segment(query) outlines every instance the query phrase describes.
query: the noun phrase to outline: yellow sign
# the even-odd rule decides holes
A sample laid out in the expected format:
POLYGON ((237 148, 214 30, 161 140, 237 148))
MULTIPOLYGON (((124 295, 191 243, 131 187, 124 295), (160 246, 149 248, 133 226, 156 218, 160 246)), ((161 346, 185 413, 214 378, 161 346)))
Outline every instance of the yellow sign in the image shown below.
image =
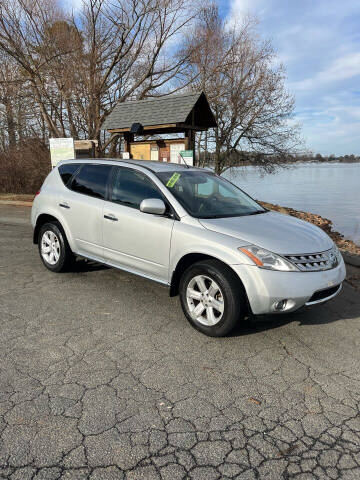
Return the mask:
POLYGON ((178 173, 174 173, 170 178, 166 184, 167 187, 172 188, 179 179, 180 178, 180 174, 178 173))

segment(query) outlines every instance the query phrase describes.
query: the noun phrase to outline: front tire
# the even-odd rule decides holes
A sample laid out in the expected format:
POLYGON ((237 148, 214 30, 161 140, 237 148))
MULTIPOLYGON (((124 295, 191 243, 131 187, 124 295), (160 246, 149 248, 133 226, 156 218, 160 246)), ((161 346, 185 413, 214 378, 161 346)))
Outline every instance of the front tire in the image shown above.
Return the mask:
POLYGON ((246 316, 247 310, 246 295, 240 281, 234 272, 228 266, 217 260, 204 260, 196 263, 188 268, 183 274, 180 281, 180 300, 185 315, 190 324, 195 328, 208 336, 217 337, 225 336, 234 328, 236 324, 246 316))
POLYGON ((67 241, 65 234, 61 226, 58 222, 51 222, 43 225, 40 229, 38 239, 38 246, 41 259, 46 268, 54 272, 63 272, 69 270, 74 260, 74 256, 67 241))

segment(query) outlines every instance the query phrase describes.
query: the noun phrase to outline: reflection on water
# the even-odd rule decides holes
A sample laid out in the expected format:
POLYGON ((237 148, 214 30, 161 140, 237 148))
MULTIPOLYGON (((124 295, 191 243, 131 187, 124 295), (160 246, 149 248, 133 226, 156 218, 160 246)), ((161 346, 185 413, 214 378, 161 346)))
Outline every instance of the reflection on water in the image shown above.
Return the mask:
POLYGON ((268 174, 262 175, 258 168, 252 167, 240 167, 224 174, 224 176, 242 188, 252 196, 257 199, 301 210, 316 213, 333 221, 334 229, 340 232, 347 238, 351 239, 360 245, 360 163, 324 163, 320 164, 308 163, 302 163, 279 171, 274 174, 268 174))

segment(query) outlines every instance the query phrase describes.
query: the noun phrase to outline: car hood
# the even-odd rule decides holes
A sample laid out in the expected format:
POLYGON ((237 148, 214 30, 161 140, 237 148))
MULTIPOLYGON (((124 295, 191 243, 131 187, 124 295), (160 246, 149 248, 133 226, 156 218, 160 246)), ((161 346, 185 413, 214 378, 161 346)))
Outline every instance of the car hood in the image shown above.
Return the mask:
POLYGON ((320 252, 331 248, 333 243, 327 234, 319 228, 314 225, 291 216, 270 211, 265 213, 256 215, 213 219, 199 219, 201 224, 207 229, 237 238, 247 243, 256 245, 279 254, 300 254, 320 252))

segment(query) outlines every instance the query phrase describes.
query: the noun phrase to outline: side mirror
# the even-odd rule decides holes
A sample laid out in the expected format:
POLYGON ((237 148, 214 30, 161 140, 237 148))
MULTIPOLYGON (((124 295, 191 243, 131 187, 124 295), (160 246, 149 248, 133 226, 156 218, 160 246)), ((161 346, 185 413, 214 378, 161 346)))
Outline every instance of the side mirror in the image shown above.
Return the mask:
POLYGON ((166 207, 164 201, 160 199, 152 198, 148 198, 150 199, 145 199, 141 202, 140 207, 140 211, 144 213, 146 213, 158 215, 162 215, 166 212, 166 207))

